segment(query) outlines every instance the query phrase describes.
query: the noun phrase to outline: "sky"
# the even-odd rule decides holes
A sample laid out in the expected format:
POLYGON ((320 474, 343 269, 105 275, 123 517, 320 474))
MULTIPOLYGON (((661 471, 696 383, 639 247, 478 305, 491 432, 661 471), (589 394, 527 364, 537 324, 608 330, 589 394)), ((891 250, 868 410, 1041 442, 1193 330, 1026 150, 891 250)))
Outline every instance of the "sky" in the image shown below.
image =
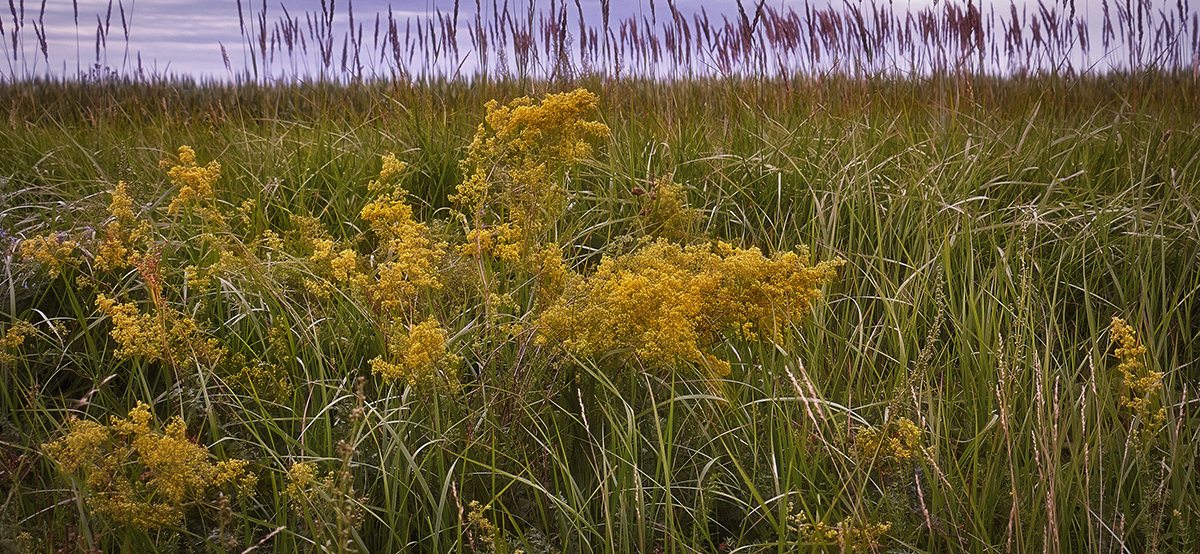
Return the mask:
MULTIPOLYGON (((9 14, 0 7, 0 34, 6 39, 0 42, 0 77, 55 75, 77 75, 80 70, 86 72, 96 61, 97 26, 107 28, 107 44, 99 64, 130 75, 139 65, 151 75, 186 75, 198 78, 226 78, 245 69, 245 46, 239 24, 239 3, 235 0, 25 0, 10 0, 9 14), (49 62, 41 55, 38 38, 43 27, 49 62), (221 48, 228 54, 232 71, 226 67, 221 48), (20 38, 14 51, 14 28, 20 38)), ((335 31, 339 43, 347 27, 348 11, 352 8, 357 23, 363 24, 369 42, 376 13, 386 15, 389 8, 399 22, 409 17, 423 19, 438 12, 452 13, 456 4, 452 1, 356 0, 335 0, 335 31)), ((738 5, 734 1, 675 0, 676 7, 684 14, 706 9, 711 19, 718 20, 722 14, 735 19, 738 5)), ((321 12, 321 0, 273 0, 266 2, 267 20, 273 22, 283 15, 284 5, 292 16, 321 12)), ((650 17, 650 0, 613 0, 612 19, 638 14, 650 17)), ((938 4, 939 0, 876 0, 878 5, 912 11, 938 4)), ((469 39, 465 28, 475 12, 475 0, 460 1, 460 43, 465 47, 469 39)), ((599 22, 599 0, 579 0, 590 23, 599 22)), ((1012 2, 1024 9, 1037 9, 1037 0, 1009 0, 993 3, 1006 13, 1012 2)), ((1100 16, 1094 0, 1079 0, 1078 9, 1093 21, 1100 16)), ((804 1, 767 0, 767 4, 781 10, 792 7, 803 13, 804 1)), ((244 0, 241 7, 248 14, 257 14, 263 7, 261 0, 244 0)), ((509 0, 519 14, 534 0, 509 0)), ((667 0, 658 0, 655 4, 660 21, 667 12, 667 0)), ((571 14, 575 13, 574 0, 566 0, 571 14)), ((483 1, 485 12, 490 11, 491 0, 483 1)), ((1061 4, 1063 0, 1046 0, 1047 5, 1061 4)), ((536 3, 541 8, 549 7, 549 0, 536 3)), ((754 1, 746 0, 745 4, 750 10, 754 1)), ((827 0, 810 0, 816 6, 827 0)), ((846 4, 836 0, 835 8, 846 4)))

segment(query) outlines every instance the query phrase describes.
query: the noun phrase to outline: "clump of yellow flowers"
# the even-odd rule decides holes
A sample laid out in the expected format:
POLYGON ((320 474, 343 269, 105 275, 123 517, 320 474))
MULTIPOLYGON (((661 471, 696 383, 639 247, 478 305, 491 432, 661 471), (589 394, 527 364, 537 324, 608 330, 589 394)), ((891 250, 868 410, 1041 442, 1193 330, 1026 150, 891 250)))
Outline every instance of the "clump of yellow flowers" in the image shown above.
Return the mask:
POLYGON ((607 138, 610 132, 606 125, 582 117, 596 108, 599 98, 584 88, 567 93, 546 95, 539 104, 527 97, 518 98, 503 107, 494 100, 487 103, 485 122, 479 126, 465 158, 459 163, 465 179, 450 198, 469 227, 465 240, 458 248, 460 254, 478 256, 488 255, 511 262, 522 260, 530 253, 545 225, 556 220, 564 206, 565 194, 560 173, 591 152, 588 137, 607 138))
POLYGON ((222 489, 241 494, 252 494, 258 478, 247 469, 248 461, 237 459, 214 462, 207 448, 194 442, 187 436, 185 423, 178 417, 172 418, 162 431, 156 430, 150 407, 140 402, 125 418, 113 416, 108 425, 86 420, 74 420, 69 425, 70 432, 58 440, 43 445, 46 454, 58 464, 60 470, 80 477, 86 490, 86 503, 93 513, 114 523, 146 529, 181 526, 188 508, 206 506, 211 494, 222 489))
POLYGON ((25 342, 27 337, 35 331, 33 325, 26 321, 18 320, 11 325, 0 340, 0 365, 7 365, 15 362, 20 349, 25 342))
POLYGON ((657 180, 648 192, 639 188, 635 189, 635 194, 642 198, 642 207, 637 216, 645 235, 664 238, 676 242, 685 242, 693 235, 692 231, 699 218, 699 212, 689 206, 683 186, 668 178, 657 180))
POLYGON ((105 227, 105 234, 94 259, 94 267, 100 271, 117 270, 137 264, 150 239, 150 227, 148 223, 139 219, 133 210, 133 201, 125 183, 119 181, 111 193, 111 202, 108 209, 111 217, 105 227))
POLYGON ((456 355, 447 351, 446 344, 446 332, 435 319, 429 318, 423 322, 406 328, 400 327, 389 337, 388 357, 378 356, 370 361, 372 372, 388 380, 402 380, 424 389, 444 383, 452 388, 457 386, 458 380, 453 370, 460 360, 456 355))
POLYGON ((76 254, 79 245, 76 241, 65 238, 58 233, 35 236, 20 243, 20 254, 22 259, 32 259, 42 264, 51 279, 55 278, 65 269, 69 267, 77 267, 81 260, 76 254))
POLYGON ((284 490, 284 494, 292 505, 297 511, 302 510, 312 487, 316 481, 317 469, 313 463, 297 462, 288 469, 287 482, 284 490))
POLYGON ((196 154, 191 147, 184 145, 178 148, 179 163, 175 164, 165 160, 159 164, 167 173, 172 185, 178 186, 179 190, 176 196, 168 207, 168 214, 175 214, 181 209, 198 202, 205 208, 210 207, 213 201, 214 190, 213 186, 221 175, 219 162, 211 161, 205 166, 199 166, 196 162, 196 154))
POLYGON ((142 357, 149 361, 162 361, 177 368, 189 359, 211 366, 225 353, 216 338, 206 338, 196 320, 165 305, 158 307, 151 313, 142 312, 138 306, 131 302, 119 302, 102 294, 97 294, 95 302, 99 311, 110 318, 112 325, 111 335, 119 346, 115 353, 119 358, 142 357))
POLYGON ((1155 408, 1159 403, 1159 396, 1162 391, 1162 383, 1163 373, 1148 369, 1143 360, 1146 353, 1146 347, 1138 342, 1136 332, 1122 319, 1114 316, 1111 321, 1110 330, 1110 342, 1116 346, 1113 354, 1119 361, 1116 370, 1120 377, 1124 389, 1120 396, 1120 407, 1126 409, 1139 421, 1141 426, 1136 432, 1135 438, 1142 444, 1147 444, 1156 436, 1165 422, 1166 410, 1162 407, 1155 408))
POLYGON ((378 178, 369 183, 368 189, 379 194, 361 210, 361 216, 380 240, 375 259, 383 260, 375 267, 376 277, 368 281, 355 276, 356 259, 352 250, 343 250, 337 253, 322 254, 328 261, 336 279, 363 282, 371 299, 385 310, 406 313, 422 289, 440 289, 442 285, 438 271, 440 262, 444 255, 445 245, 434 241, 426 225, 413 219, 413 211, 405 199, 408 192, 394 183, 406 166, 390 154, 382 157, 382 168, 378 178))
POLYGON ((906 417, 900 417, 886 424, 882 428, 873 426, 859 429, 853 438, 853 458, 859 463, 888 469, 913 463, 920 458, 923 441, 923 433, 918 425, 906 417))
POLYGON ((663 239, 643 241, 633 252, 615 257, 605 257, 591 276, 573 281, 559 303, 549 308, 538 321, 542 343, 560 342, 570 351, 590 358, 623 349, 644 368, 668 374, 682 366, 706 367, 708 376, 727 375, 730 364, 713 356, 711 351, 726 335, 738 335, 749 340, 780 340, 791 333, 821 295, 820 287, 833 279, 842 260, 831 260, 810 266, 807 251, 783 252, 766 258, 758 248, 738 248, 723 242, 682 246, 663 239))
MULTIPOLYGON (((786 517, 789 530, 798 534, 798 542, 803 545, 837 545, 841 551, 873 550, 880 547, 880 541, 892 527, 892 522, 875 523, 857 522, 850 515, 835 525, 830 525, 820 521, 810 521, 806 513, 802 511, 786 517)), ((789 502, 789 513, 793 510, 793 506, 789 502)))
POLYGON ((317 466, 311 462, 297 462, 289 467, 283 493, 293 510, 298 516, 306 519, 314 539, 331 531, 343 533, 339 540, 343 545, 349 543, 349 529, 361 527, 365 514, 363 506, 367 499, 356 495, 351 474, 344 468, 339 471, 330 471, 320 477, 317 466))

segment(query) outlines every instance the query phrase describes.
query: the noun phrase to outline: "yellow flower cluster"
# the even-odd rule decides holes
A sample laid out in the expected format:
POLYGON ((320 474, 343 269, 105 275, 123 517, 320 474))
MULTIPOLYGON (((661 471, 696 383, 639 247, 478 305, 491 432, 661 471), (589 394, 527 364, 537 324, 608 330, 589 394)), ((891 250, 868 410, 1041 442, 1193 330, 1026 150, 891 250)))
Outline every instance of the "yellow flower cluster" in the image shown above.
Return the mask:
POLYGON ((358 270, 359 261, 357 253, 353 249, 347 248, 338 249, 335 241, 329 238, 315 238, 311 240, 313 252, 309 259, 312 265, 315 274, 322 277, 317 279, 306 279, 304 284, 307 290, 319 297, 324 298, 329 296, 335 285, 344 285, 351 284, 365 287, 366 281, 363 275, 358 270))
POLYGON ((570 284, 559 303, 546 310, 538 321, 541 344, 561 343, 570 351, 590 358, 626 349, 644 367, 669 373, 684 363, 708 369, 710 376, 726 375, 730 365, 709 353, 726 335, 737 334, 751 340, 762 338, 777 340, 789 334, 810 309, 811 303, 821 297, 820 287, 834 278, 841 259, 809 265, 806 251, 778 253, 768 259, 757 248, 741 249, 724 243, 683 246, 661 239, 643 242, 634 252, 613 258, 605 257, 593 275, 570 284))
POLYGON ((882 428, 870 427, 859 429, 854 437, 853 457, 859 464, 891 469, 894 465, 904 465, 918 460, 921 456, 923 441, 923 431, 907 417, 901 417, 896 420, 885 424, 882 428))
POLYGON ((488 518, 485 513, 492 509, 490 504, 484 505, 477 500, 473 500, 468 503, 467 526, 468 530, 476 533, 477 540, 481 541, 484 551, 494 549, 498 538, 502 538, 501 532, 488 518))
POLYGON ((524 251, 525 244, 524 229, 512 223, 505 223, 491 227, 471 229, 466 235, 463 243, 458 246, 459 253, 463 255, 489 256, 512 263, 520 262, 524 251))
POLYGON ((185 423, 178 417, 172 418, 161 432, 153 428, 153 414, 145 403, 139 403, 126 418, 112 417, 108 426, 90 421, 77 420, 70 422, 70 432, 58 440, 42 445, 48 456, 57 462, 61 471, 82 476, 87 492, 86 503, 93 512, 116 523, 147 529, 180 526, 188 507, 203 504, 213 489, 230 488, 242 494, 252 494, 258 478, 247 470, 248 461, 233 459, 213 463, 207 448, 187 438, 185 423))
POLYGON ((314 464, 299 462, 294 464, 288 469, 287 482, 283 494, 288 498, 294 509, 301 510, 316 479, 317 470, 314 464))
POLYGON ((126 358, 140 356, 151 358, 161 358, 166 350, 165 335, 159 321, 151 315, 144 313, 133 303, 119 303, 103 294, 98 294, 95 301, 98 309, 110 318, 113 326, 111 336, 120 345, 116 353, 117 357, 126 358))
MULTIPOLYGON (((787 517, 789 529, 798 534, 799 543, 810 545, 837 545, 841 551, 875 550, 880 547, 880 540, 889 532, 892 522, 875 523, 857 522, 849 516, 834 526, 818 521, 810 521, 803 511, 787 517)), ((789 503, 789 512, 793 509, 789 503)))
POLYGON ((407 163, 400 161, 392 154, 386 154, 381 157, 381 170, 377 181, 368 184, 369 190, 375 190, 398 178, 407 167, 407 163))
POLYGON ((285 402, 295 390, 293 378, 288 366, 284 361, 291 358, 288 336, 290 329, 280 325, 269 327, 267 334, 267 343, 265 351, 256 352, 256 357, 249 359, 244 355, 235 351, 223 355, 218 365, 222 372, 225 383, 253 398, 269 402, 285 402))
POLYGON ((139 220, 132 208, 133 202, 124 182, 119 182, 111 192, 112 198, 109 208, 111 218, 105 226, 105 235, 94 261, 96 269, 103 271, 122 269, 137 264, 146 248, 149 239, 150 229, 148 222, 139 220))
MULTIPOLYGON (((376 258, 384 260, 377 267, 376 279, 365 284, 367 292, 384 310, 403 310, 411 306, 421 289, 440 289, 442 285, 438 271, 438 263, 444 256, 444 245, 433 240, 425 224, 414 220, 412 208, 405 201, 406 192, 402 187, 388 185, 407 166, 390 155, 383 156, 383 165, 378 179, 369 184, 370 189, 381 193, 362 209, 361 216, 381 240, 376 258)), ((345 276, 347 281, 354 281, 353 273, 357 263, 352 251, 343 250, 335 256, 331 253, 326 256, 336 276, 345 276)))
POLYGON ((457 376, 453 374, 453 369, 459 361, 458 357, 446 349, 446 332, 435 319, 430 319, 396 333, 389 339, 388 354, 393 361, 388 361, 382 356, 378 356, 370 361, 372 372, 388 380, 406 380, 411 386, 430 387, 444 382, 453 388, 458 384, 457 376))
POLYGON ((2 338, 0 338, 0 365, 5 365, 13 363, 17 360, 16 355, 24 344, 27 337, 35 331, 33 325, 26 321, 20 320, 9 327, 2 338))
POLYGON ((546 223, 556 220, 563 207, 566 192, 556 177, 562 171, 590 153, 589 137, 604 138, 609 136, 609 128, 601 123, 584 119, 584 115, 596 109, 598 97, 584 88, 567 93, 546 95, 539 104, 527 97, 519 98, 502 107, 494 100, 487 104, 485 122, 479 126, 465 158, 459 163, 465 179, 450 198, 459 208, 470 228, 467 239, 457 248, 462 255, 490 255, 510 261, 521 259, 537 241, 537 236, 546 223))
POLYGON ((245 361, 241 359, 241 363, 234 365, 231 372, 227 373, 223 376, 224 382, 233 388, 246 394, 252 398, 273 402, 285 401, 292 393, 294 389, 291 376, 286 367, 280 364, 270 363, 260 360, 245 361))
POLYGON ((561 296, 569 282, 575 277, 566 266, 561 249, 557 244, 551 243, 538 248, 529 258, 528 265, 537 277, 537 300, 540 307, 547 307, 553 305, 561 296))
POLYGON ((675 242, 686 242, 691 236, 700 214, 688 205, 685 192, 682 186, 670 179, 660 179, 648 191, 634 190, 642 199, 642 208, 637 217, 644 233, 650 236, 665 238, 675 242))
POLYGON ((113 327, 110 333, 119 346, 115 353, 119 358, 144 357, 149 360, 168 362, 173 368, 186 360, 193 360, 210 366, 225 353, 215 338, 204 338, 204 334, 194 319, 167 307, 157 308, 155 314, 143 313, 135 304, 118 302, 102 294, 98 294, 95 301, 98 309, 110 318, 113 327))
POLYGON ((350 474, 343 471, 329 471, 324 477, 318 478, 318 470, 314 463, 298 462, 289 467, 284 493, 294 511, 299 514, 304 514, 311 509, 310 517, 313 522, 327 524, 340 520, 346 521, 353 527, 359 527, 365 518, 362 506, 366 499, 354 497, 354 490, 350 483, 350 474))
POLYGON ((1162 391, 1162 383, 1163 373, 1148 369, 1143 361, 1146 354, 1146 347, 1138 342, 1136 332, 1122 319, 1114 316, 1111 321, 1110 330, 1110 342, 1117 346, 1113 354, 1119 361, 1116 369, 1121 378, 1125 391, 1121 394, 1120 407, 1128 409, 1141 424, 1137 438, 1144 443, 1148 442, 1156 435, 1165 422, 1166 411, 1164 407, 1153 408, 1159 403, 1159 396, 1162 391))
POLYGON ((160 162, 160 166, 166 170, 172 185, 180 187, 177 195, 168 207, 168 213, 172 215, 195 201, 209 203, 213 201, 214 191, 213 186, 220 176, 220 164, 216 161, 211 161, 203 167, 196 164, 196 156, 194 150, 190 147, 185 145, 178 148, 179 164, 173 164, 166 160, 160 162))
POLYGON ((77 267, 81 260, 75 253, 78 248, 78 243, 72 240, 62 238, 57 232, 52 234, 36 236, 20 242, 20 254, 23 259, 34 259, 45 267, 50 277, 55 279, 66 267, 77 267))

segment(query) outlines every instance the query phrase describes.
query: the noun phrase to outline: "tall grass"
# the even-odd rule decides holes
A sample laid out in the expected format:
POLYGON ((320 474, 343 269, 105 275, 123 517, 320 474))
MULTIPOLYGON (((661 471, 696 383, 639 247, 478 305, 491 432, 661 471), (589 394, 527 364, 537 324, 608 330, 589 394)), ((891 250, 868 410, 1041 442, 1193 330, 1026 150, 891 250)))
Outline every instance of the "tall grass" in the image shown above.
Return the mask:
MULTIPOLYGON (((394 11, 356 12, 353 2, 321 2, 318 9, 295 13, 286 7, 240 0, 235 4, 241 45, 215 43, 209 56, 224 63, 226 74, 216 78, 237 82, 330 81, 543 80, 562 82, 580 78, 678 80, 708 77, 738 78, 851 76, 1054 75, 1152 71, 1196 73, 1200 63, 1200 17, 1187 2, 1114 0, 1078 7, 1076 2, 942 2, 916 8, 880 2, 775 6, 763 0, 689 12, 672 1, 640 3, 639 10, 613 14, 610 0, 592 3, 458 2, 427 8, 422 15, 394 11)), ((87 13, 81 26, 79 4, 73 3, 75 34, 74 71, 56 65, 70 54, 51 50, 69 40, 48 36, 45 5, 26 11, 23 0, 9 0, 10 19, 0 18, 0 52, 6 64, 5 80, 52 78, 157 80, 168 76, 142 66, 141 54, 129 48, 134 6, 118 0, 97 13, 93 42, 87 13), (81 32, 86 43, 94 42, 90 59, 81 50, 81 32)))
MULTIPOLYGON (((804 80, 591 81, 613 136, 566 176, 570 208, 553 229, 572 269, 583 273, 638 234, 643 191, 671 175, 701 214, 695 233, 777 253, 805 244, 817 259, 843 258, 847 263, 793 340, 773 344, 730 338, 716 352, 733 366, 722 382, 614 368, 624 354, 579 359, 520 339, 487 343, 466 270, 430 304, 463 362, 461 391, 436 393, 374 377, 367 362, 385 349, 387 330, 373 310, 344 290, 319 303, 297 287, 311 273, 303 251, 266 249, 252 241, 264 230, 311 232, 310 216, 344 245, 370 243, 359 214, 383 153, 392 152, 411 165, 405 184, 419 220, 444 220, 485 100, 554 91, 553 85, 498 81, 487 84, 230 86, 97 83, 6 85, 0 111, 12 124, 0 133, 4 275, 0 329, 32 323, 32 335, 3 362, 0 536, 7 546, 32 548, 399 551, 777 551, 866 546, 933 551, 1191 551, 1197 547, 1199 420, 1195 409, 1200 245, 1195 84, 1169 74, 1158 82, 1124 79, 804 80), (244 390, 218 370, 115 357, 111 326, 71 267, 54 277, 19 250, 34 237, 58 230, 81 241, 103 235, 109 193, 119 179, 129 184, 137 211, 159 234, 167 304, 195 319, 234 352, 280 368, 293 385, 284 394, 244 390), (64 435, 70 418, 105 423, 141 402, 152 404, 160 421, 181 414, 190 436, 218 458, 249 459, 259 485, 220 511, 194 506, 180 527, 146 532, 91 513, 87 494, 46 457, 43 444, 64 435), (166 215, 175 191, 157 165, 181 143, 223 164, 216 197, 223 210, 254 200, 243 228, 166 215), (1113 315, 1127 319, 1146 347, 1146 367, 1164 374, 1156 397, 1166 420, 1153 428, 1129 407, 1108 329, 1113 315), (181 266, 211 261, 213 235, 247 248, 239 266, 202 291, 185 284, 181 266), (898 437, 904 417, 920 431, 913 457, 866 448, 871 431, 898 437), (296 463, 314 463, 318 483, 302 501, 285 492, 296 463)), ((143 270, 115 274, 113 289, 152 308, 143 270)), ((536 306, 521 292, 514 317, 529 317, 536 306)))

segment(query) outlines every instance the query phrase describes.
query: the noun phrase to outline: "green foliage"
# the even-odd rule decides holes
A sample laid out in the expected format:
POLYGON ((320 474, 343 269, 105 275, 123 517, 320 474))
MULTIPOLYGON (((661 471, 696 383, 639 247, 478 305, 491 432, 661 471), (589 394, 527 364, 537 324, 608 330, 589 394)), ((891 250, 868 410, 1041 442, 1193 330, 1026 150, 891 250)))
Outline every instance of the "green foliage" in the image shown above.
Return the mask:
POLYGON ((624 552, 910 548, 928 550, 1195 551, 1200 417, 1191 409, 1200 350, 1200 223, 1196 207, 1200 144, 1193 82, 1168 75, 1160 79, 999 80, 947 81, 720 81, 587 83, 596 94, 554 96, 571 108, 541 140, 571 149, 509 155, 501 136, 527 136, 543 119, 515 117, 555 92, 512 84, 243 88, 150 85, 1 85, 1 196, 0 371, 0 542, 33 550, 426 551, 624 552), (111 428, 142 402, 184 424, 147 424, 139 436, 185 453, 191 469, 172 473, 111 428), (463 251, 468 233, 492 231, 519 221, 518 257, 463 251), (136 492, 121 499, 175 509, 152 525, 131 525, 106 507, 118 485, 136 492), (251 491, 218 490, 211 468, 237 459, 258 478, 251 491), (70 437, 97 437, 71 467, 58 443, 70 437), (495 103, 514 120, 488 122, 487 99, 543 98, 495 103), (845 263, 831 277, 798 252, 845 263), (651 290, 625 314, 592 315, 651 290), (483 174, 487 193, 449 200, 483 174), (681 312, 655 310, 668 297, 681 312))

